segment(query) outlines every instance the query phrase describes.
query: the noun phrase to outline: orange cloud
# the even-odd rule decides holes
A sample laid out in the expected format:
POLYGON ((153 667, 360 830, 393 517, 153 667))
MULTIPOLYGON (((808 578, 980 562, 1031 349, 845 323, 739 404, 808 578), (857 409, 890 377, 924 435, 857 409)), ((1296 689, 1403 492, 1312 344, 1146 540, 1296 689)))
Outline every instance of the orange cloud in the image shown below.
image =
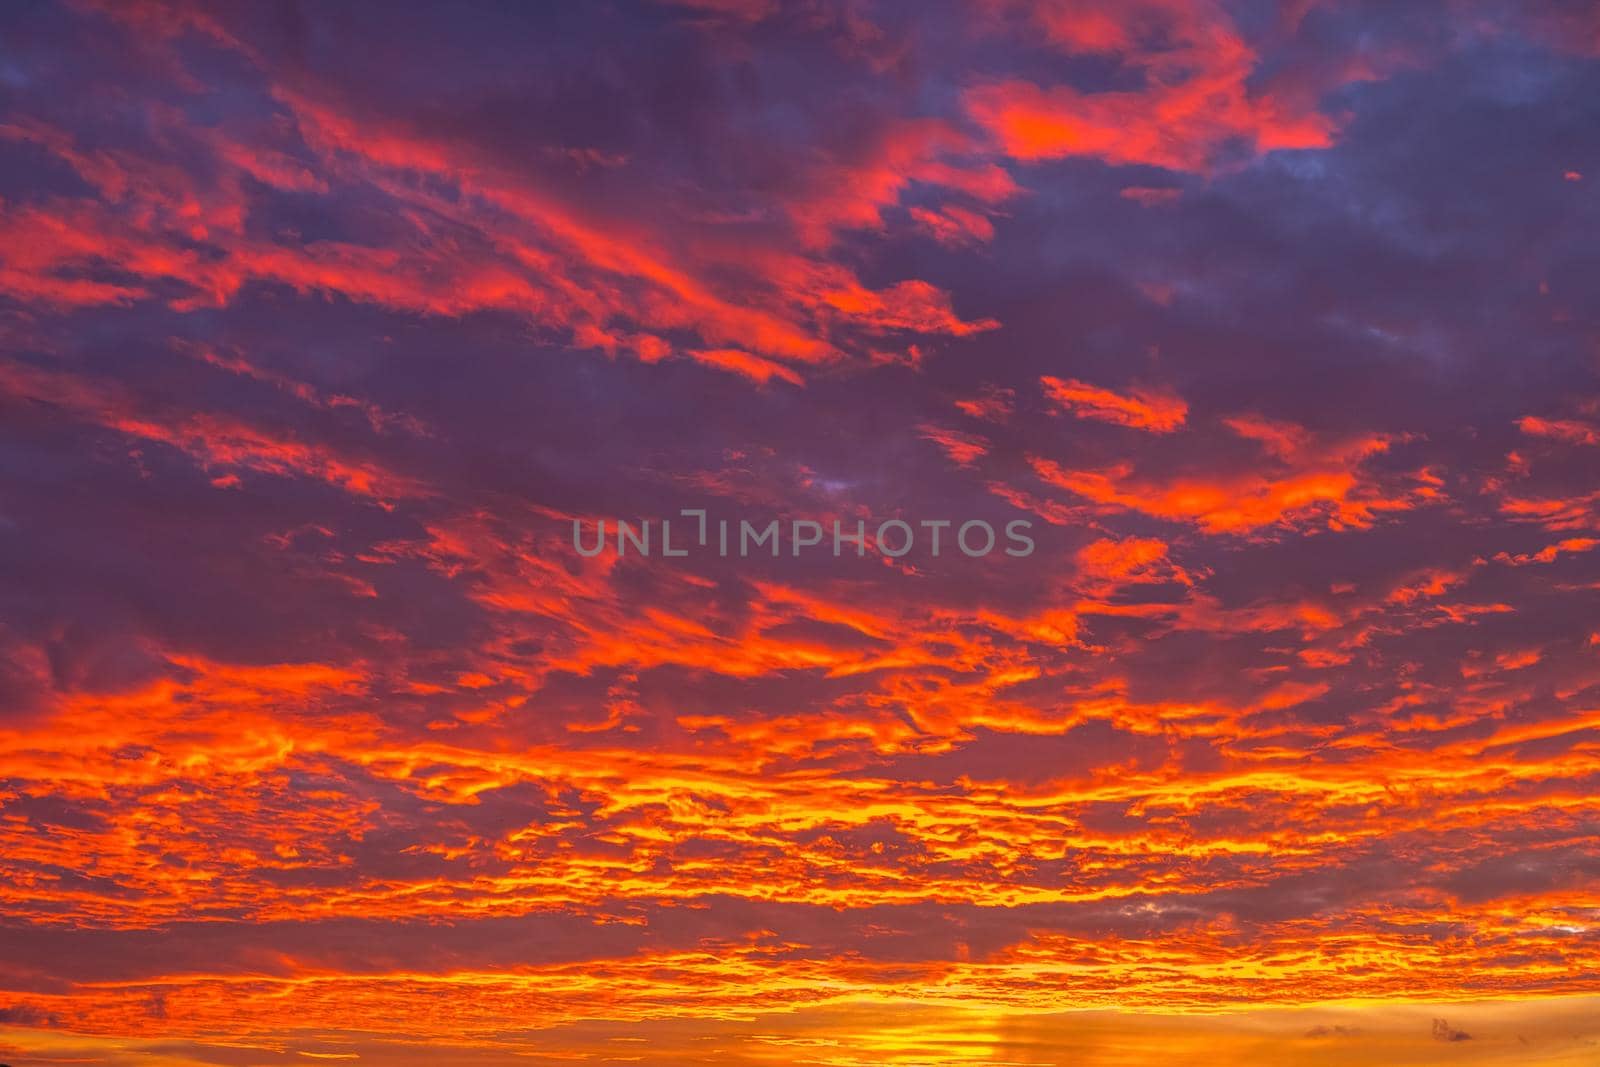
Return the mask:
POLYGON ((1527 435, 1556 440, 1571 444, 1586 445, 1600 445, 1600 428, 1579 420, 1551 420, 1533 416, 1527 416, 1518 421, 1518 428, 1527 435))
POLYGON ((947 205, 938 211, 913 206, 910 212, 912 218, 942 244, 958 246, 989 241, 994 237, 994 225, 984 216, 956 205, 947 205))
POLYGON ((1029 459, 1033 470, 1043 481, 1108 508, 1133 511, 1164 519, 1191 523, 1206 532, 1241 534, 1271 526, 1322 525, 1334 529, 1369 527, 1380 513, 1407 510, 1417 505, 1417 493, 1387 493, 1361 469, 1365 461, 1389 449, 1390 439, 1380 436, 1357 437, 1334 443, 1317 443, 1302 428, 1252 418, 1231 421, 1233 430, 1262 444, 1272 460, 1259 470, 1227 471, 1209 475, 1141 475, 1127 462, 1095 470, 1075 470, 1039 456, 1029 459))
POLYGON ((1045 375, 1040 381, 1047 398, 1059 408, 1079 417, 1141 429, 1154 433, 1169 433, 1183 426, 1188 412, 1187 404, 1178 396, 1137 387, 1127 394, 1121 394, 1074 379, 1061 379, 1045 375))
POLYGON ((1063 53, 1114 57, 1144 75, 1143 89, 1085 92, 1068 85, 1045 87, 1017 79, 1000 80, 970 88, 964 98, 969 111, 1011 157, 1027 161, 1086 155, 1113 164, 1147 164, 1187 171, 1206 171, 1229 143, 1240 140, 1259 153, 1278 149, 1327 147, 1332 141, 1334 123, 1315 109, 1313 100, 1278 95, 1250 84, 1260 59, 1218 7, 1179 0, 1143 0, 1111 8, 1079 0, 1048 0, 1029 9, 1033 21, 1063 53))
POLYGON ((939 445, 950 459, 959 467, 971 467, 978 458, 988 453, 990 443, 981 437, 946 428, 925 424, 918 428, 922 437, 939 445))
POLYGON ((1176 582, 1186 586, 1193 586, 1196 579, 1169 559, 1170 546, 1160 539, 1135 537, 1118 540, 1102 538, 1080 549, 1076 557, 1081 576, 1095 583, 1113 587, 1119 585, 1176 582))
POLYGON ((122 391, 88 380, 0 360, 0 393, 49 403, 71 413, 74 417, 98 423, 135 439, 162 443, 184 452, 205 467, 235 467, 278 476, 310 477, 360 496, 393 499, 428 495, 429 491, 420 481, 396 472, 377 461, 349 455, 320 442, 300 440, 233 417, 206 412, 176 412, 140 403, 122 391))
POLYGON ((804 385, 804 379, 791 369, 773 361, 764 359, 736 349, 725 349, 707 350, 690 350, 689 355, 699 362, 735 373, 760 384, 765 384, 775 377, 795 385, 804 385))
POLYGON ((956 408, 969 416, 993 422, 1003 422, 1011 415, 1015 405, 1015 390, 985 384, 976 397, 954 401, 956 408))

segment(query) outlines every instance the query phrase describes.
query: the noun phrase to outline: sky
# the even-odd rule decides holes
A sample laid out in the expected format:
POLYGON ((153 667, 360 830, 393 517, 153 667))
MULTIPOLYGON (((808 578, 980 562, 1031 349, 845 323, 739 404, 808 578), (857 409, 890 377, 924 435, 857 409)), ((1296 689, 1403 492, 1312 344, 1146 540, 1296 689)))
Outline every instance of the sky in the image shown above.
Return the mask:
POLYGON ((864 1067, 1432 1064, 1600 1063, 1600 8, 1566 0, 966 0, 696 0, 528 4, 21 2, 0 6, 0 1061, 181 1067, 316 1063, 864 1067), (715 552, 684 512, 781 531, 779 551, 715 552), (615 538, 651 524, 652 552, 615 538))

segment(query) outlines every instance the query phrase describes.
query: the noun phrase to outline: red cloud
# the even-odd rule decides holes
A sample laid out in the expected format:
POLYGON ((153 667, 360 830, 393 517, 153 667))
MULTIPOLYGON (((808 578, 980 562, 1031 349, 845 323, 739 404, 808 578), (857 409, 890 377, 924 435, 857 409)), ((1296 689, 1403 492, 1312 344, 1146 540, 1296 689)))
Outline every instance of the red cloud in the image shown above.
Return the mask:
POLYGON ((1408 510, 1426 497, 1415 491, 1388 493, 1362 468, 1365 461, 1389 449, 1390 441, 1383 436, 1362 436, 1335 442, 1317 442, 1301 427, 1251 417, 1228 420, 1233 430, 1262 444, 1271 458, 1257 468, 1219 470, 1215 473, 1160 475, 1138 473, 1130 462, 1099 469, 1077 470, 1037 456, 1030 460, 1035 473, 1045 482, 1111 509, 1134 511, 1164 519, 1191 523, 1208 533, 1245 533, 1271 526, 1322 525, 1334 529, 1369 527, 1380 512, 1408 510))
POLYGON ((919 431, 924 438, 938 444, 958 467, 969 467, 989 451, 989 442, 981 437, 946 428, 925 424, 919 427, 919 431))
POLYGON ((1600 428, 1579 420, 1546 419, 1534 416, 1527 416, 1518 421, 1518 428, 1527 435, 1557 440, 1570 444, 1587 445, 1600 445, 1600 428))
POLYGON ((1187 171, 1206 171, 1229 144, 1241 142, 1258 152, 1290 148, 1318 148, 1330 145, 1335 125, 1303 95, 1280 95, 1251 85, 1260 59, 1218 7, 1184 0, 1141 0, 1113 7, 1076 0, 1052 0, 1031 8, 1031 19, 1062 52, 1113 57, 1144 76, 1139 89, 1087 92, 1068 85, 1046 87, 1017 79, 998 80, 969 89, 965 99, 969 111, 1010 156, 1024 161, 1086 155, 1114 164, 1147 164, 1187 171))
POLYGON ((1142 429, 1155 433, 1169 433, 1183 426, 1187 416, 1187 404, 1180 398, 1171 394, 1136 387, 1127 394, 1121 394, 1074 379, 1060 379, 1046 375, 1040 379, 1047 398, 1060 408, 1078 417, 1142 429))

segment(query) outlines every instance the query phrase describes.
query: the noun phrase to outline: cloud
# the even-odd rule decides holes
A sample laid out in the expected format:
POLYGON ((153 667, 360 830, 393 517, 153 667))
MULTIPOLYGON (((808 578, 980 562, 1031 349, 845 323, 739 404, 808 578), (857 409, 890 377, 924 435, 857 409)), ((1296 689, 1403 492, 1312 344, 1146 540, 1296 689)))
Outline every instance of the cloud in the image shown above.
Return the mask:
POLYGON ((1208 171, 1238 142, 1251 152, 1329 147, 1336 125, 1315 108, 1315 97, 1277 94, 1251 86, 1260 57, 1218 6, 1175 0, 1144 0, 1112 9, 1096 4, 1054 0, 1034 6, 1025 22, 1063 54, 1110 58, 1143 77, 1141 88, 1086 91, 1069 83, 1044 86, 1018 79, 1000 79, 968 89, 964 100, 975 120, 988 129, 1007 154, 1025 162, 1082 155, 1116 165, 1152 165, 1180 171, 1208 171))
POLYGON ((1121 394, 1074 379, 1061 379, 1046 375, 1039 380, 1046 398, 1060 409, 1078 417, 1141 429, 1156 433, 1169 433, 1183 426, 1189 409, 1184 401, 1172 394, 1137 388, 1126 394, 1121 394))
POLYGON ((0 1058, 202 1063, 357 1055, 370 1062, 496 1064, 512 1059, 769 1062, 1052 1063, 1064 1055, 1273 1064, 1318 1055, 1369 1063, 1438 1058, 1429 1020, 1455 1018, 1481 1058, 1587 1055, 1600 967, 1592 904, 1600 676, 1592 611, 1596 530, 1592 184, 1596 69, 1580 18, 1562 6, 996 2, 940 7, 845 3, 235 7, 184 3, 34 5, 3 33, 0 210, 0 1058), (916 551, 580 556, 571 530, 624 520, 697 542, 702 508, 711 549, 721 521, 914 524, 916 551), (926 535, 961 521, 1031 521, 1032 555, 974 559, 926 535))

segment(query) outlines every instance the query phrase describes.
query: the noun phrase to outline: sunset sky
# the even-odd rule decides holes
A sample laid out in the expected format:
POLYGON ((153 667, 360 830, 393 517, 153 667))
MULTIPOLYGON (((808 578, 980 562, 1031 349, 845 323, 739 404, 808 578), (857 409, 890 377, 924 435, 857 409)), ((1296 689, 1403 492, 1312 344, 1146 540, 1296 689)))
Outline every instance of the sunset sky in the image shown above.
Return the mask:
POLYGON ((1600 1064, 1600 7, 1588 0, 692 0, 430 4, 17 1, 0 5, 0 1060, 13 1066, 258 1067, 331 1061, 445 1067, 1013 1067, 1600 1064), (1029 522, 1032 555, 864 551, 672 557, 574 549, 573 525, 659 522, 687 508, 750 523, 1029 522))

